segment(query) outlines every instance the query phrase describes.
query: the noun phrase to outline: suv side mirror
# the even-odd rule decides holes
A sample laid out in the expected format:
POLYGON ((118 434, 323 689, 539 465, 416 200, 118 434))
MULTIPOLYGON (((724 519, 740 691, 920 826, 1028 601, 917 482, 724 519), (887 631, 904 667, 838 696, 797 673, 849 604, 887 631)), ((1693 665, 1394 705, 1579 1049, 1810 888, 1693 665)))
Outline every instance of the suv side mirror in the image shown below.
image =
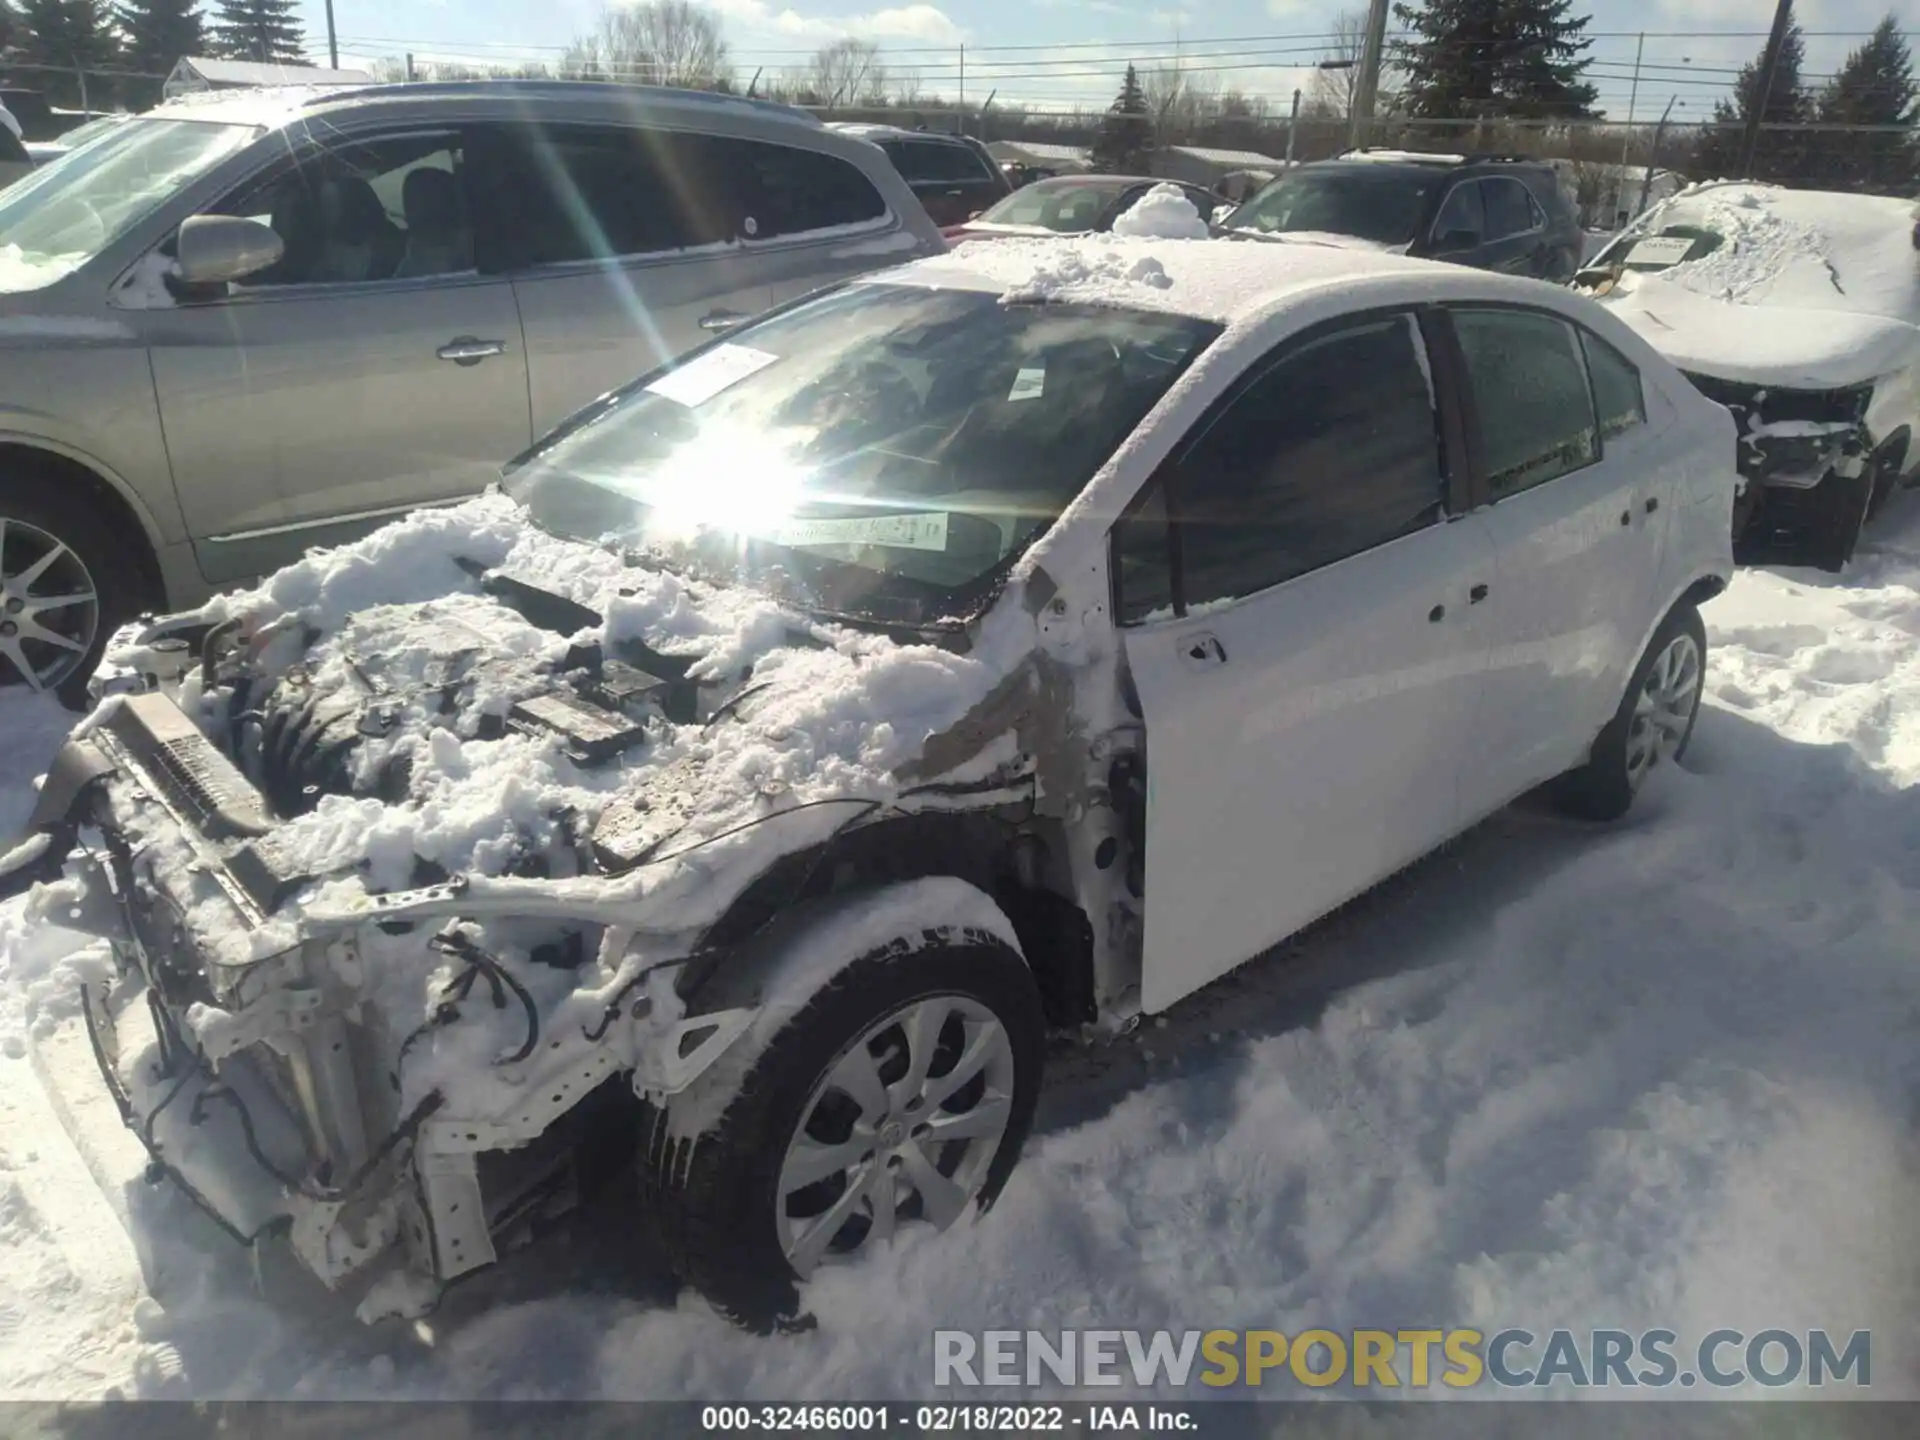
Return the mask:
POLYGON ((255 220, 229 216, 201 215, 187 218, 179 228, 176 245, 179 279, 190 285, 216 284, 243 279, 267 269, 284 257, 284 239, 270 227, 255 220))
POLYGON ((1436 253, 1450 253, 1474 249, 1482 245, 1482 235, 1472 229, 1456 228, 1447 231, 1438 236, 1433 247, 1436 253))

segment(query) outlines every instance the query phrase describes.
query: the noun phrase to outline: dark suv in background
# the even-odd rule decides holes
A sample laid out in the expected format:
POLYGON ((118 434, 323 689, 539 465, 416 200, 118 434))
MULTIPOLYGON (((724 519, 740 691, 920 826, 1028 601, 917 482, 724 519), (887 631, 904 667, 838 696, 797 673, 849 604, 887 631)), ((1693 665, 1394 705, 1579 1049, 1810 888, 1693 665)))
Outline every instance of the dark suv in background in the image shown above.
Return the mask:
POLYGON ((932 222, 943 228, 960 226, 987 210, 1013 191, 1013 186, 982 143, 970 137, 903 129, 895 126, 842 122, 829 127, 871 141, 882 149, 921 202, 932 222))
POLYGON ((1521 157, 1482 155, 1435 155, 1383 150, 1366 150, 1296 167, 1257 192, 1222 222, 1223 233, 1253 237, 1287 234, 1340 236, 1416 256, 1564 283, 1571 279, 1581 263, 1582 235, 1577 217, 1548 163, 1521 157))

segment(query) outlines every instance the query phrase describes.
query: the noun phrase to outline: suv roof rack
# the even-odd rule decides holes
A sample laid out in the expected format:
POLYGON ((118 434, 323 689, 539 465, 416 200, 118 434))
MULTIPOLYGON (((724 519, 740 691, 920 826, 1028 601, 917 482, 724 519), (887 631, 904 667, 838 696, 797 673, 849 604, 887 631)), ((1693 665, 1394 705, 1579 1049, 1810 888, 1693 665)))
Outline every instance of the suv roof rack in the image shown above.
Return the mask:
POLYGON ((365 97, 394 98, 422 98, 482 94, 531 97, 570 98, 623 94, 647 101, 687 105, 737 105, 819 126, 823 123, 804 109, 772 100, 708 91, 627 83, 560 79, 499 78, 470 80, 412 81, 388 84, 349 85, 318 88, 302 102, 306 107, 365 97))
POLYGON ((1335 158, 1343 159, 1369 157, 1390 158, 1397 161, 1438 166, 1459 166, 1480 163, 1547 163, 1538 157, 1524 155, 1475 152, 1429 152, 1411 151, 1391 146, 1369 146, 1345 151, 1335 158))

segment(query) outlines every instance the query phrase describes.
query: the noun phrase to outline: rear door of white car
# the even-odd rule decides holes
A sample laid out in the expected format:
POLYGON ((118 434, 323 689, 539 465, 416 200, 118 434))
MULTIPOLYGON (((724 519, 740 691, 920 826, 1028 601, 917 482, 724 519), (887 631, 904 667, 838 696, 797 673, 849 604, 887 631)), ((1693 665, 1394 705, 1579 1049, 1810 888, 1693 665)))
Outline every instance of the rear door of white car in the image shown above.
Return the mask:
POLYGON ((1457 773, 1489 640, 1470 594, 1493 577, 1492 542, 1480 517, 1450 518, 1449 503, 1459 432, 1438 412, 1414 317, 1392 312, 1351 317, 1285 342, 1204 419, 1115 530, 1114 572, 1125 657, 1146 727, 1148 801, 1142 1008, 1156 1012, 1330 910, 1452 833, 1459 817, 1457 773))
POLYGON ((1479 501, 1498 552, 1496 573, 1481 605, 1492 628, 1492 651, 1472 730, 1478 759, 1467 771, 1468 819, 1483 815, 1580 761, 1615 709, 1654 614, 1662 538, 1672 506, 1671 477, 1658 459, 1659 436, 1651 434, 1637 372, 1605 343, 1556 314, 1521 306, 1448 306, 1479 501))

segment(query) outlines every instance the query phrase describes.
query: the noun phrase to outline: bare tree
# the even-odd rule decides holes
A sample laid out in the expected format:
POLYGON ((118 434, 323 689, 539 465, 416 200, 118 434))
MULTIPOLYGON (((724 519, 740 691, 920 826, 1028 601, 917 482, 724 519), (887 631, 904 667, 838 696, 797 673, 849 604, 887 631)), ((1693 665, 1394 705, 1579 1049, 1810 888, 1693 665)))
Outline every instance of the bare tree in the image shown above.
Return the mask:
POLYGON ((816 51, 811 64, 812 88, 822 96, 822 103, 830 107, 850 105, 860 102, 876 103, 884 97, 887 75, 878 47, 869 41, 848 37, 836 41, 816 51))
POLYGON ((1191 139, 1196 130, 1216 117, 1220 110, 1218 81, 1214 77, 1190 72, 1177 60, 1157 66, 1140 76, 1156 143, 1164 145, 1191 139))
POLYGON ((638 5, 605 8, 593 30, 575 39, 561 63, 561 74, 576 78, 629 81, 694 89, 720 88, 730 80, 729 50, 714 13, 687 0, 649 0, 638 5))
POLYGON ((1360 75, 1360 66, 1365 46, 1367 17, 1358 11, 1343 11, 1336 15, 1331 24, 1332 43, 1322 60, 1345 63, 1344 68, 1316 70, 1312 78, 1308 96, 1308 113, 1345 119, 1350 116, 1360 75))

